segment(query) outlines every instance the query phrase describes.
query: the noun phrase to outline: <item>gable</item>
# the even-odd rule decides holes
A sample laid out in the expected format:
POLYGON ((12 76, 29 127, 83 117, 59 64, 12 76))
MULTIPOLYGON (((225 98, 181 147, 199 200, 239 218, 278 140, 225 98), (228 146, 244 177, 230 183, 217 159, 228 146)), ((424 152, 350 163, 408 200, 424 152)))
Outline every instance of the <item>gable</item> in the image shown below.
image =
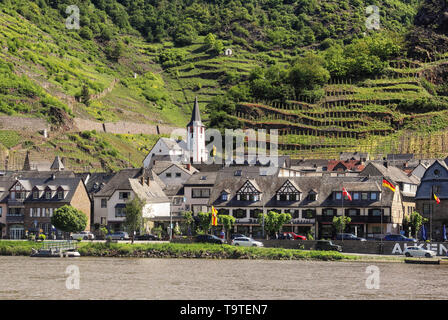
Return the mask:
POLYGON ((243 185, 237 192, 239 194, 259 194, 260 192, 248 179, 243 185))
POLYGON ((422 178, 422 180, 435 179, 448 179, 448 171, 446 167, 442 165, 439 161, 435 161, 429 168, 427 168, 422 178))
POLYGON ((300 190, 293 185, 290 180, 287 180, 282 186, 281 188, 277 190, 277 193, 280 194, 295 194, 300 193, 300 190))

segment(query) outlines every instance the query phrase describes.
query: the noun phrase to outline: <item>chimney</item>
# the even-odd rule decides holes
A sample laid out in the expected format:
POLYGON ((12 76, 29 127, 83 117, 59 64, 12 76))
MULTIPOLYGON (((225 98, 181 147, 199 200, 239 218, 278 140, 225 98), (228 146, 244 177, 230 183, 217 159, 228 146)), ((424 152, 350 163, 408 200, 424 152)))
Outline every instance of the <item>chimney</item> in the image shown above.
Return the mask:
POLYGON ((190 171, 191 171, 191 165, 189 162, 186 166, 187 170, 190 171))
POLYGON ((140 178, 140 183, 143 187, 144 183, 144 178, 142 175, 140 178))

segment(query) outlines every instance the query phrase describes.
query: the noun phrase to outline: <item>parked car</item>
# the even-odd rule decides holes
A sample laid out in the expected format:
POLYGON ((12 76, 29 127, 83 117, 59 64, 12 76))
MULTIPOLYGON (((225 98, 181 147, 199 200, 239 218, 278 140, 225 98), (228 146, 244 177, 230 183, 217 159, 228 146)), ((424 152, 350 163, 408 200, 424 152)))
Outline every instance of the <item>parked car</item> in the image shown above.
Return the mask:
POLYGON ((342 252, 342 248, 340 245, 336 245, 331 242, 333 241, 327 240, 318 240, 315 245, 315 250, 332 251, 337 251, 342 252))
POLYGON ((232 239, 232 240, 236 238, 247 237, 246 235, 242 234, 232 234, 230 238, 232 239))
POLYGON ((129 240, 129 236, 127 232, 120 231, 108 235, 105 237, 109 237, 113 240, 129 240))
POLYGON ((408 238, 400 234, 388 234, 390 235, 386 235, 383 240, 388 241, 398 241, 413 242, 417 242, 417 240, 413 238, 408 238))
POLYGON ((436 252, 431 250, 427 250, 423 248, 416 246, 410 246, 405 249, 403 253, 406 257, 424 257, 431 258, 436 256, 437 254, 436 252))
POLYGON ((236 246, 255 247, 262 247, 264 246, 262 242, 256 241, 254 239, 246 237, 240 237, 232 240, 231 244, 236 246))
POLYGON ((353 240, 362 241, 366 241, 366 239, 365 238, 357 237, 356 235, 349 233, 341 233, 336 235, 336 240, 353 240))
POLYGON ((283 232, 283 236, 285 237, 289 237, 287 236, 290 235, 293 241, 294 240, 307 240, 307 238, 305 236, 299 235, 293 232, 283 232))
POLYGON ((210 235, 206 234, 207 235, 199 235, 195 237, 195 242, 205 243, 224 244, 225 242, 225 240, 218 237, 214 235, 210 235))
POLYGON ((143 235, 139 235, 135 237, 135 240, 150 240, 154 241, 155 240, 160 240, 160 238, 156 235, 149 234, 145 234, 143 235))
POLYGON ((94 234, 89 231, 83 231, 79 233, 75 233, 71 234, 70 239, 73 240, 79 240, 77 239, 86 240, 94 240, 95 238, 94 234))

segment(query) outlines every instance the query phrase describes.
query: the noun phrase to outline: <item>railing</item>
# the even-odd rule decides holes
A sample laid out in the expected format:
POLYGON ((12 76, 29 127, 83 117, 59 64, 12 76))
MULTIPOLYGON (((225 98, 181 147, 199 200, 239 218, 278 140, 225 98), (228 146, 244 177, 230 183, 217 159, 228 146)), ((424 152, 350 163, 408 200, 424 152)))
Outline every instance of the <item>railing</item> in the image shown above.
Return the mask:
POLYGON ((64 241, 43 241, 41 249, 49 249, 47 250, 54 249, 60 251, 60 252, 72 250, 76 250, 77 246, 76 244, 77 242, 75 241, 68 240, 64 241))
POLYGON ((24 215, 6 215, 6 222, 9 223, 23 223, 24 219, 24 215))
MULTIPOLYGON (((346 216, 351 218, 351 223, 382 223, 380 222, 386 223, 390 223, 391 221, 391 217, 389 216, 383 216, 381 220, 381 216, 352 216, 346 215, 346 216)), ((334 216, 318 216, 317 220, 320 222, 332 222, 334 216)), ((340 216, 335 216, 338 217, 340 216)))

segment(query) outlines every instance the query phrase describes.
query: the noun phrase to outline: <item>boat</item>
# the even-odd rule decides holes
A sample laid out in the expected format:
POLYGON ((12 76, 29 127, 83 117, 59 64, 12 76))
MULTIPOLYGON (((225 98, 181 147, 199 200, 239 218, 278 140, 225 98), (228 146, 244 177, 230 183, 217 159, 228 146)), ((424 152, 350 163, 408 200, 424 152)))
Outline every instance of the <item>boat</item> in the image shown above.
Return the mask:
POLYGON ((41 248, 37 250, 33 248, 30 257, 80 257, 80 253, 76 251, 76 245, 74 241, 48 241, 43 243, 41 248))

